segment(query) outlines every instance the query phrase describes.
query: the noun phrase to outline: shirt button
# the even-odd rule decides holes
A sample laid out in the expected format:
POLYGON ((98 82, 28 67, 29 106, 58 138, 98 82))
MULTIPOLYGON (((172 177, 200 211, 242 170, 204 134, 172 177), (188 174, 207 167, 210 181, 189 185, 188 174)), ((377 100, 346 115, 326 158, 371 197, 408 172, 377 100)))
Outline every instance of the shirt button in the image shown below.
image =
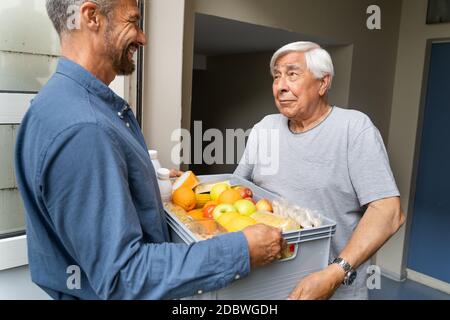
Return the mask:
POLYGON ((126 123, 126 125, 129 129, 130 128, 130 124, 128 123, 126 123))
POLYGON ((241 277, 238 273, 235 277, 235 280, 239 280, 241 277))
POLYGON ((198 292, 198 295, 202 295, 203 293, 202 289, 201 291, 200 289, 198 292))

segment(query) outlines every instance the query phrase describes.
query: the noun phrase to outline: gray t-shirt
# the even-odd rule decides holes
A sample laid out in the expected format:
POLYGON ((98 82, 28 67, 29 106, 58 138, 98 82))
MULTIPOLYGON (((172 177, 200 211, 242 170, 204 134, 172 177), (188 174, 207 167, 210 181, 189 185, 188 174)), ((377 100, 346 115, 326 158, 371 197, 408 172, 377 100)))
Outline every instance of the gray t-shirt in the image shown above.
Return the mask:
MULTIPOLYGON (((366 115, 358 111, 333 107, 332 111, 326 119, 309 131, 298 134, 292 133, 288 126, 288 119, 280 114, 267 116, 254 127, 249 137, 244 156, 235 173, 276 194, 294 203, 322 214, 337 222, 337 230, 331 244, 330 261, 340 254, 350 239, 365 210, 366 205, 377 200, 400 195, 391 170, 386 150, 381 136, 378 130, 366 115)), ((369 260, 358 269, 358 276, 353 285, 348 287, 341 286, 332 299, 368 299, 368 290, 366 285, 369 260)))

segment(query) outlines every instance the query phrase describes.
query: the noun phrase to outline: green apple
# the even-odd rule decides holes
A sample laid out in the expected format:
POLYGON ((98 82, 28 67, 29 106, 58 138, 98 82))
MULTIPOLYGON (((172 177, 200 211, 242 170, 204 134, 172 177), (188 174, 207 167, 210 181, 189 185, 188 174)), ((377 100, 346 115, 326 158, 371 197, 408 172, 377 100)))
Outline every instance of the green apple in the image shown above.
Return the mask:
POLYGON ((236 212, 236 208, 232 205, 228 204, 220 204, 214 209, 213 213, 213 217, 216 221, 223 213, 232 212, 236 212))
POLYGON ((251 216, 257 210, 255 204, 254 205, 251 201, 243 199, 244 200, 238 200, 238 201, 234 203, 234 206, 241 215, 247 216, 251 216))
POLYGON ((212 202, 213 201, 217 201, 222 193, 227 190, 231 188, 229 184, 223 183, 218 183, 212 187, 210 194, 212 202))

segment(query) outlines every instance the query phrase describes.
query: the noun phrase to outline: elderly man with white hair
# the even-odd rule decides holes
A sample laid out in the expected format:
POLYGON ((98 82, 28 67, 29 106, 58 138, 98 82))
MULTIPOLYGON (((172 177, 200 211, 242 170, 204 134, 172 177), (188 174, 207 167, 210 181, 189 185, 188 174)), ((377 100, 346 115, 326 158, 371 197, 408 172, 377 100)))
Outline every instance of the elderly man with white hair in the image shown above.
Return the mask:
POLYGON ((254 182, 258 185, 283 197, 292 202, 327 216, 337 222, 337 232, 332 241, 329 266, 302 279, 290 295, 288 299, 368 299, 368 290, 366 283, 369 260, 391 236, 395 234, 404 222, 405 217, 400 204, 400 195, 390 168, 388 158, 381 135, 368 116, 358 111, 345 109, 330 105, 326 98, 334 76, 334 68, 330 55, 317 44, 309 42, 296 42, 284 46, 275 53, 270 64, 273 80, 273 95, 280 114, 267 116, 253 128, 244 156, 235 173, 254 182), (278 155, 269 157, 279 161, 277 173, 267 174, 263 169, 268 164, 263 161, 250 163, 249 159, 262 159, 258 153, 263 152, 258 146, 267 145, 263 137, 274 137, 257 133, 265 130, 278 130, 278 155))

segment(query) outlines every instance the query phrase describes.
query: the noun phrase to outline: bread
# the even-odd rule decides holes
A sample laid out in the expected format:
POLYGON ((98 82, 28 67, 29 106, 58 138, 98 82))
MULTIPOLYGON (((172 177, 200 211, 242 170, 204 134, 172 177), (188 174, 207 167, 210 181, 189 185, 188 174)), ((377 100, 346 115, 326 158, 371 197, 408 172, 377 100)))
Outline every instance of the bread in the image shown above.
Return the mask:
POLYGON ((283 217, 275 215, 269 212, 259 211, 250 216, 259 223, 265 224, 274 227, 278 228, 285 232, 300 230, 301 228, 299 224, 294 220, 288 217, 283 217))

